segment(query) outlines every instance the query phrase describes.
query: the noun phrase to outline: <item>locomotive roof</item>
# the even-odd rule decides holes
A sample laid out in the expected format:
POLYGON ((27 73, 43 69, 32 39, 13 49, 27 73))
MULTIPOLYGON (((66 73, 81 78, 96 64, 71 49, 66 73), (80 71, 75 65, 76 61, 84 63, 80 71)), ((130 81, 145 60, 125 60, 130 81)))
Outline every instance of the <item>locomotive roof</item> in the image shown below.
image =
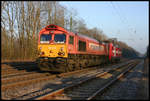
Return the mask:
MULTIPOLYGON (((59 29, 60 30, 69 32, 70 34, 74 34, 75 36, 75 33, 73 32, 71 32, 62 27, 52 24, 49 25, 42 29, 48 29, 46 30, 53 29, 59 29)), ((93 41, 97 43, 101 43, 104 44, 106 42, 102 42, 90 37, 77 32, 76 34, 80 37, 85 38, 89 40, 93 41)))
POLYGON ((83 38, 85 38, 89 40, 94 41, 99 43, 99 41, 95 39, 82 34, 78 33, 77 35, 83 38))

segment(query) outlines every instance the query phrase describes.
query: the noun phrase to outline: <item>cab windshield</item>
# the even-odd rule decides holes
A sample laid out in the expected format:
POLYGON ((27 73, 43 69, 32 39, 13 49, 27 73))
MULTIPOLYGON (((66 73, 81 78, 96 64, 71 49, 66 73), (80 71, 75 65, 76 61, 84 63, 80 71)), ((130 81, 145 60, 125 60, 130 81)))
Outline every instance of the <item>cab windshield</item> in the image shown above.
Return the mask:
POLYGON ((54 39, 55 42, 58 43, 65 43, 66 41, 66 35, 64 34, 55 34, 54 39))
POLYGON ((51 39, 51 34, 41 34, 40 39, 40 43, 49 43, 49 42, 51 39))

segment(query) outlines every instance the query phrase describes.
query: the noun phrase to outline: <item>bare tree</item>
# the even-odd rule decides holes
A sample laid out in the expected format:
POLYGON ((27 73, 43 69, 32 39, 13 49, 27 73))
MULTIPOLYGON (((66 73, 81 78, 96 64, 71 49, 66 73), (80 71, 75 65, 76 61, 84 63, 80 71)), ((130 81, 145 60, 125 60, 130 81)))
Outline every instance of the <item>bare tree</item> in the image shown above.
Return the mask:
MULTIPOLYGON (((94 27, 96 28, 89 29, 86 25, 86 24, 82 18, 77 19, 77 14, 76 10, 72 9, 67 9, 67 7, 60 5, 59 2, 55 1, 43 1, 39 2, 33 1, 2 1, 1 10, 1 28, 2 44, 1 42, 2 47, 1 52, 2 50, 2 59, 35 59, 37 56, 37 43, 39 31, 46 26, 50 24, 55 24, 65 28, 66 29, 70 31, 77 32, 94 38, 102 41, 108 39, 101 29, 94 27)), ((127 49, 129 50, 133 50, 132 48, 128 47, 129 46, 123 43, 118 43, 123 46, 122 47, 127 49)))

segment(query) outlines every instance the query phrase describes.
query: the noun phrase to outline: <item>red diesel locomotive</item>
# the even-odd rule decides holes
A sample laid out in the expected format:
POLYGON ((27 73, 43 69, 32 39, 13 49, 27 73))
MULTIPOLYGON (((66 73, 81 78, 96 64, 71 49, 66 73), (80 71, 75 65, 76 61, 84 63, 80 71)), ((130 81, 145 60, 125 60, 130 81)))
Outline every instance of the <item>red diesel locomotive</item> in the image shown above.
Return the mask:
POLYGON ((61 27, 51 24, 42 29, 39 33, 38 48, 38 52, 39 54, 37 59, 38 65, 38 66, 41 70, 48 71, 52 71, 65 72, 72 71, 84 68, 91 66, 98 65, 114 61, 119 60, 121 56, 121 50, 120 48, 115 46, 112 42, 101 42, 97 40, 78 33, 76 33, 70 32, 61 27))

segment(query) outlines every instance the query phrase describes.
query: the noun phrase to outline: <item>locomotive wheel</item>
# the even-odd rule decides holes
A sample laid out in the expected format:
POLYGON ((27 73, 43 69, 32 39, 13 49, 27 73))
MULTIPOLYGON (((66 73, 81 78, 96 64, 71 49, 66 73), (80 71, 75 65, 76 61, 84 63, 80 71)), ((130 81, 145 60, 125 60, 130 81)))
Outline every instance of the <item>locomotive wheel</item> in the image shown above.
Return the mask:
POLYGON ((64 69, 65 71, 63 72, 70 72, 71 70, 70 66, 69 65, 68 63, 65 67, 64 65, 64 69))
POLYGON ((79 65, 80 70, 83 69, 81 62, 79 65))
POLYGON ((37 66, 40 71, 41 69, 41 63, 38 63, 38 66, 37 66))
POLYGON ((73 65, 71 64, 69 64, 67 65, 68 71, 69 72, 73 71, 73 65))
POLYGON ((81 64, 81 69, 86 68, 87 65, 85 59, 81 64))
POLYGON ((70 72, 70 69, 67 65, 65 68, 65 72, 70 72))
POLYGON ((75 64, 74 65, 74 69, 76 70, 80 70, 80 67, 78 63, 77 63, 75 64))

